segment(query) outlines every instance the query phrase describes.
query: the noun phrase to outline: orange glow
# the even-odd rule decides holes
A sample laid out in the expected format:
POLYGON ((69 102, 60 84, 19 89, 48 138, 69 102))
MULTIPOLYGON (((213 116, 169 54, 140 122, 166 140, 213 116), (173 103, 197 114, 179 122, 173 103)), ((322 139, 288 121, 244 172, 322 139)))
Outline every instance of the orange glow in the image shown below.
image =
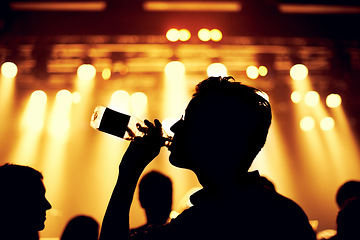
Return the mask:
POLYGON ((185 29, 180 29, 179 32, 179 40, 182 41, 187 41, 191 38, 191 34, 189 30, 185 29))
POLYGON ((300 122, 300 128, 304 131, 309 131, 313 129, 315 125, 315 121, 312 117, 308 116, 306 117, 304 117, 300 122))
POLYGON ((109 103, 108 107, 114 110, 125 113, 126 114, 130 114, 130 97, 129 93, 123 90, 119 90, 117 91, 116 91, 112 94, 110 103, 109 103))
POLYGON ((1 74, 6 77, 9 78, 13 78, 17 75, 18 71, 18 69, 15 63, 11 62, 6 62, 1 65, 1 74))
POLYGON ((327 96, 326 101, 326 105, 330 108, 335 108, 340 106, 342 102, 341 96, 338 94, 331 94, 327 96))
POLYGON ((211 40, 215 41, 216 42, 221 41, 223 36, 221 31, 217 29, 212 29, 210 32, 211 40))
POLYGON ((73 92, 72 95, 72 102, 76 104, 80 103, 81 99, 81 94, 78 92, 73 92))
POLYGON ((210 76, 220 76, 222 77, 227 76, 227 69, 225 65, 221 63, 213 63, 209 65, 207 69, 207 75, 210 76))
POLYGON ((77 71, 77 75, 80 79, 85 80, 90 80, 94 78, 96 74, 96 70, 94 66, 90 64, 84 64, 80 66, 79 66, 77 71))
POLYGON ((306 93, 304 100, 305 100, 305 104, 308 106, 313 107, 319 104, 320 98, 319 94, 315 91, 310 91, 306 93))
POLYGON ((130 95, 130 107, 132 115, 137 117, 141 119, 147 118, 147 112, 148 98, 146 94, 141 92, 136 92, 130 95))
POLYGON ((166 34, 166 38, 171 42, 175 42, 179 40, 179 36, 180 34, 178 30, 174 28, 170 29, 169 29, 166 34))
POLYGON ((334 128, 335 124, 335 122, 333 118, 329 117, 325 117, 321 120, 320 125, 321 129, 325 131, 328 131, 334 128))
POLYGON ((292 66, 290 70, 290 75, 292 79, 297 80, 304 80, 308 75, 308 69, 305 65, 301 64, 297 64, 293 66, 292 66))
POLYGON ((185 67, 184 64, 178 61, 170 61, 165 67, 164 71, 166 75, 171 76, 180 75, 180 76, 184 75, 185 71, 185 67))
POLYGON ((293 91, 291 95, 291 98, 292 102, 297 103, 298 103, 302 100, 302 96, 301 96, 300 92, 296 91, 293 91))
POLYGON ((254 79, 258 78, 259 74, 258 68, 255 66, 248 66, 246 70, 246 75, 247 73, 248 78, 253 79, 254 79))
POLYGON ((263 66, 259 66, 258 70, 259 74, 259 75, 263 77, 267 75, 268 71, 267 67, 263 66))
POLYGON ((106 80, 110 79, 111 75, 111 69, 109 68, 104 68, 106 69, 103 69, 102 73, 102 77, 105 81, 106 80))
POLYGON ((210 30, 208 29, 202 28, 204 29, 200 29, 198 33, 198 38, 202 41, 206 42, 210 40, 211 38, 210 30))

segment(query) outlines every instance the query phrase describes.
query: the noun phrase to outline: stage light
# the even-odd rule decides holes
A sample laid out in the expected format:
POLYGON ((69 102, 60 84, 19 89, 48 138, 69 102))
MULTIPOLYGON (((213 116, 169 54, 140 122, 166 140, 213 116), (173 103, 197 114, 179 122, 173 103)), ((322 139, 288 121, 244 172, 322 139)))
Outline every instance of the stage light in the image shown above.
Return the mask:
POLYGON ((295 64, 295 65, 291 67, 290 71, 290 75, 292 79, 297 80, 301 80, 305 79, 308 75, 308 69, 305 65, 301 64, 295 64))
POLYGON ((301 94, 297 91, 293 91, 291 95, 291 99, 293 103, 298 103, 300 102, 302 98, 301 94))
POLYGON ((175 42, 179 40, 180 34, 178 30, 174 28, 170 29, 169 29, 166 34, 166 38, 171 42, 175 42))
POLYGON ((211 41, 212 40, 216 42, 220 41, 221 39, 222 41, 222 36, 223 36, 221 31, 217 29, 212 29, 210 32, 211 41))
POLYGON ((338 94, 329 94, 326 99, 326 105, 330 108, 335 108, 341 105, 342 101, 341 96, 338 94))
POLYGON ((321 120, 320 125, 321 129, 325 131, 328 131, 334 128, 335 122, 333 118, 329 117, 325 117, 321 120))
POLYGON ((94 78, 96 74, 96 70, 94 66, 90 64, 82 64, 82 65, 78 67, 77 74, 78 78, 84 80, 90 80, 94 78))
POLYGON ((263 77, 267 75, 268 71, 267 67, 263 66, 259 66, 258 70, 259 74, 259 75, 263 77))
POLYGON ((6 62, 2 64, 1 69, 1 74, 6 77, 9 78, 13 78, 17 75, 18 71, 18 69, 15 63, 11 62, 6 62))
POLYGON ((227 69, 225 65, 221 63, 213 63, 209 65, 207 69, 207 74, 209 77, 212 76, 216 77, 220 76, 222 77, 227 76, 227 69))
POLYGON ((103 69, 102 73, 102 77, 105 81, 106 80, 110 79, 111 75, 111 69, 109 68, 104 68, 106 69, 103 69))
POLYGON ((189 30, 185 29, 180 29, 179 32, 179 40, 182 41, 187 41, 191 38, 191 34, 189 30))
POLYGON ((305 103, 306 105, 311 107, 315 106, 319 103, 320 99, 320 98, 319 94, 315 91, 310 91, 306 93, 305 98, 304 97, 305 103))
POLYGON ((135 116, 140 118, 144 118, 146 114, 146 111, 148 102, 148 98, 146 94, 142 92, 136 92, 130 95, 130 101, 131 113, 135 116))
POLYGON ((198 33, 198 38, 202 41, 206 42, 210 40, 211 39, 211 35, 210 30, 203 28, 204 29, 200 29, 198 33))
POLYGON ((165 74, 169 76, 176 75, 183 75, 185 72, 185 68, 184 64, 179 61, 171 61, 166 65, 164 70, 165 74))
POLYGON ((81 94, 78 92, 73 92, 72 95, 72 102, 76 104, 79 103, 80 103, 81 99, 81 94))
POLYGON ((305 131, 309 131, 313 129, 315 125, 315 121, 312 117, 308 116, 306 117, 304 117, 300 122, 300 126, 301 130, 305 131))
POLYGON ((126 114, 128 114, 130 113, 129 108, 130 101, 130 97, 129 93, 123 90, 117 90, 112 94, 110 103, 109 104, 109 108, 113 109, 114 110, 122 112, 126 114))
POLYGON ((47 101, 47 95, 44 91, 40 90, 36 90, 31 94, 29 102, 24 114, 22 121, 22 127, 26 129, 29 129, 35 131, 40 131, 43 127, 44 122, 45 112, 47 101))
POLYGON ((255 66, 248 66, 246 70, 246 75, 249 77, 247 78, 254 79, 258 78, 259 74, 258 68, 255 66))

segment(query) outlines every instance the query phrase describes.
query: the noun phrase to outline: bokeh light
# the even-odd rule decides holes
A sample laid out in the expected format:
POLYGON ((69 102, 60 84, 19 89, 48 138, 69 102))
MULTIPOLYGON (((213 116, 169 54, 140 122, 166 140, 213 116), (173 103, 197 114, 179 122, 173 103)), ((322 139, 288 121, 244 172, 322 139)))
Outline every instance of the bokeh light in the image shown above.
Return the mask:
POLYGON ((191 34, 189 30, 185 29, 180 29, 179 32, 179 40, 182 41, 187 41, 191 38, 191 34))
POLYGON ((15 63, 11 62, 6 62, 2 64, 1 69, 1 74, 6 77, 9 78, 13 78, 17 75, 18 71, 18 69, 15 63))
POLYGON ((82 64, 82 65, 78 67, 77 74, 78 77, 83 80, 90 80, 94 78, 96 74, 96 70, 94 66, 90 64, 82 64))
POLYGON ((210 40, 211 38, 211 34, 209 29, 202 28, 204 29, 200 29, 198 33, 198 38, 202 41, 206 42, 210 40))
POLYGON ((227 69, 225 65, 221 63, 213 63, 209 65, 207 69, 207 74, 210 78, 210 76, 216 77, 220 76, 222 77, 227 76, 227 69))
POLYGON ((315 125, 315 121, 312 117, 308 116, 307 116, 303 118, 302 119, 300 122, 300 126, 301 130, 305 131, 309 131, 313 129, 315 125))
POLYGON ((324 117, 320 122, 320 128, 325 131, 328 131, 334 128, 335 124, 335 122, 333 118, 329 117, 324 117))
POLYGON ((341 105, 342 101, 342 99, 340 95, 338 94, 329 94, 326 99, 326 105, 330 108, 335 108, 341 105))
POLYGON ((102 73, 102 77, 105 81, 106 80, 110 79, 111 75, 111 69, 109 68, 104 68, 106 69, 103 69, 102 73))
POLYGON ((223 36, 221 31, 217 29, 212 29, 210 32, 210 36, 211 40, 215 41, 216 42, 221 41, 223 36))
POLYGON ((164 70, 165 74, 170 76, 171 75, 183 75, 185 72, 185 68, 184 64, 179 61, 171 61, 166 65, 164 70))
POLYGON ((175 42, 179 40, 180 34, 178 30, 174 28, 172 28, 168 30, 166 34, 166 38, 171 42, 175 42))
POLYGON ((302 100, 302 96, 300 92, 296 91, 293 91, 291 95, 291 101, 294 103, 298 103, 302 100))
POLYGON ((310 91, 306 93, 304 100, 306 105, 312 107, 317 106, 315 105, 319 104, 320 98, 319 93, 315 91, 310 91))
POLYGON ((259 74, 258 68, 255 66, 248 66, 246 70, 246 75, 249 77, 247 78, 254 79, 258 78, 259 74))
POLYGON ((301 64, 295 64, 295 65, 291 67, 290 71, 290 75, 292 79, 297 80, 301 80, 305 79, 308 75, 308 69, 305 65, 301 64))
POLYGON ((268 74, 268 70, 267 67, 263 66, 259 66, 258 71, 260 76, 264 77, 265 76, 268 74))

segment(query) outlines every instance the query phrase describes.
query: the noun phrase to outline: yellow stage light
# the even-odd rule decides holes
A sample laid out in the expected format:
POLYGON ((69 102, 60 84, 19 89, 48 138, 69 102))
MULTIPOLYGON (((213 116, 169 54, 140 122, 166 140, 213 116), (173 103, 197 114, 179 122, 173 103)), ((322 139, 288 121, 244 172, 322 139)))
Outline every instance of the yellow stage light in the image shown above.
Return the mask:
POLYGON ((111 75, 111 69, 109 68, 104 68, 106 69, 103 69, 102 73, 102 77, 105 81, 106 80, 110 79, 111 75))
POLYGON ((309 131, 313 129, 315 125, 315 121, 312 117, 308 116, 306 117, 304 117, 300 122, 300 126, 301 130, 305 131, 309 131))
POLYGON ((90 80, 94 78, 96 74, 96 70, 94 66, 90 64, 82 64, 82 65, 78 67, 77 74, 78 77, 83 80, 90 80))
POLYGON ((248 78, 253 79, 254 79, 258 78, 259 74, 258 68, 255 66, 248 66, 246 70, 246 75, 247 73, 248 78))
POLYGON ((341 96, 338 94, 331 94, 327 96, 326 101, 326 105, 330 108, 335 108, 341 105, 342 101, 341 96))
POLYGON ((191 38, 191 34, 189 30, 185 29, 180 29, 179 32, 179 40, 182 41, 187 41, 191 38))
POLYGON ((220 76, 222 77, 227 76, 227 69, 225 65, 221 63, 212 63, 214 64, 210 64, 207 69, 207 75, 209 76, 213 76, 215 77, 220 76))
POLYGON ((334 128, 335 122, 333 118, 329 117, 326 117, 322 119, 320 123, 320 126, 322 130, 327 131, 328 131, 334 128))
POLYGON ((291 95, 291 99, 293 103, 299 103, 301 101, 302 97, 300 93, 301 92, 295 91, 293 91, 291 95))
POLYGON ((259 66, 258 71, 260 76, 264 76, 263 77, 267 75, 268 71, 267 67, 263 66, 259 66))
POLYGON ((179 61, 171 61, 166 65, 164 70, 166 75, 183 75, 185 72, 185 68, 184 64, 179 61))
POLYGON ((202 41, 206 42, 210 40, 211 38, 211 34, 209 29, 202 28, 204 29, 200 29, 198 33, 198 38, 202 41))
POLYGON ((180 34, 178 30, 174 28, 170 29, 169 29, 166 34, 166 38, 171 42, 175 42, 179 40, 180 36, 180 34))
POLYGON ((306 93, 304 100, 305 100, 305 104, 308 106, 313 107, 317 105, 318 103, 319 105, 320 98, 319 94, 315 91, 310 91, 306 93))
POLYGON ((292 79, 297 80, 301 80, 305 79, 308 75, 308 69, 305 65, 301 64, 297 64, 293 66, 292 66, 290 70, 290 75, 292 79))
POLYGON ((211 41, 212 40, 216 42, 220 41, 220 39, 221 41, 223 36, 221 31, 217 29, 212 29, 210 32, 211 41))
POLYGON ((18 69, 15 63, 11 62, 6 62, 2 64, 1 69, 1 74, 6 77, 9 78, 13 78, 17 75, 18 71, 18 69))

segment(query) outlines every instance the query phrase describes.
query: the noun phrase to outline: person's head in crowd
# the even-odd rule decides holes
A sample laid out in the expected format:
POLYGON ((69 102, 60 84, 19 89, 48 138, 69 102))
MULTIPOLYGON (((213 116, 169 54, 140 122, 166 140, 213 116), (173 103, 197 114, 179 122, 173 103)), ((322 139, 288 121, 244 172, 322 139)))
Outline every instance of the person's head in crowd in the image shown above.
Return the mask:
POLYGON ((177 167, 187 168, 194 171, 202 185, 222 184, 229 181, 234 182, 237 175, 247 172, 254 159, 265 143, 272 118, 271 108, 269 103, 263 96, 261 91, 257 89, 235 81, 232 77, 209 77, 197 85, 192 99, 187 106, 185 114, 182 119, 173 125, 170 129, 175 133, 170 150, 170 162, 177 167))
POLYGON ((164 224, 168 219, 171 212, 172 206, 172 182, 170 178, 157 171, 151 171, 142 177, 139 184, 139 199, 141 206, 145 209, 148 224, 164 224))
POLYGON ((0 167, 0 206, 1 210, 0 219, 1 234, 13 235, 15 240, 15 236, 20 234, 24 236, 33 236, 38 235, 38 231, 43 230, 45 226, 46 212, 47 210, 51 209, 51 205, 48 201, 45 196, 46 191, 43 182, 43 177, 42 173, 28 166, 25 166, 13 164, 5 164, 0 167))
POLYGON ((358 197, 354 197, 347 200, 343 203, 342 208, 338 213, 336 221, 337 223, 337 233, 338 239, 343 240, 349 240, 360 239, 360 233, 359 229, 360 223, 360 198, 358 197))
POLYGON ((337 192, 336 195, 336 202, 339 208, 342 208, 343 205, 346 201, 347 200, 354 197, 360 197, 360 181, 351 180, 344 183, 339 187, 337 192))
POLYGON ((61 236, 60 240, 97 240, 99 235, 99 223, 93 218, 89 216, 84 215, 80 215, 71 219, 67 224, 61 236))

